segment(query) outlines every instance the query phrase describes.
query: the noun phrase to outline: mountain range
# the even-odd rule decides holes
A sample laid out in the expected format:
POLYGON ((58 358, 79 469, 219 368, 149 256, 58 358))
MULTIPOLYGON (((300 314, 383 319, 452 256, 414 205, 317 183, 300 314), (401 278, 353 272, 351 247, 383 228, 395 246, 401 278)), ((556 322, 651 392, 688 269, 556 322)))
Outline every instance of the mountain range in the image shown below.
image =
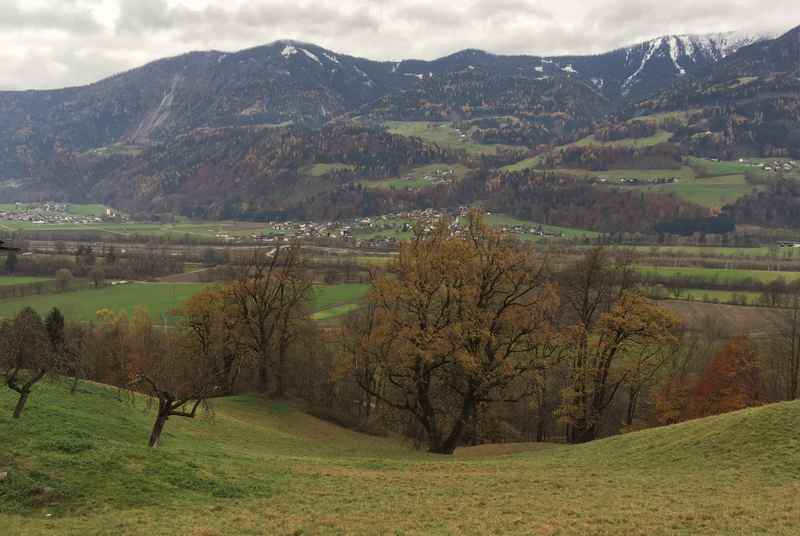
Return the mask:
MULTIPOLYGON (((323 126, 349 121, 375 126, 387 121, 472 121, 484 118, 513 117, 522 125, 522 147, 565 142, 591 132, 598 124, 630 116, 684 108, 688 100, 708 97, 718 105, 721 98, 736 102, 753 97, 724 82, 746 80, 748 87, 764 86, 764 94, 795 92, 800 54, 798 50, 799 28, 780 36, 739 34, 669 35, 599 55, 554 57, 497 55, 470 48, 436 60, 375 61, 344 55, 308 43, 281 41, 235 53, 195 52, 158 61, 86 86, 47 91, 0 91, 0 199, 58 198, 134 204, 143 209, 172 190, 191 197, 184 183, 198 170, 211 164, 195 143, 212 143, 222 152, 214 166, 232 175, 242 162, 222 162, 233 156, 242 157, 242 143, 284 143, 284 133, 303 138, 324 132, 323 126), (723 82, 723 89, 709 97, 705 91, 723 82)), ((315 163, 304 158, 258 163, 259 175, 238 177, 244 182, 270 183, 274 175, 315 163)), ((266 153, 248 155, 257 161, 266 153)))

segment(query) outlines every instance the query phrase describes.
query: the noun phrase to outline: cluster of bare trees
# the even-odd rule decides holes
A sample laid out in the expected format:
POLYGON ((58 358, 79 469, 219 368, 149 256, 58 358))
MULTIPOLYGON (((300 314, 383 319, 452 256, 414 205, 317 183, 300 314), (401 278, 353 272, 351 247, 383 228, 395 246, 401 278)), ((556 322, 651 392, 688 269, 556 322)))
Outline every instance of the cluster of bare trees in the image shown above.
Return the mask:
POLYGON ((685 333, 673 314, 641 295, 629 255, 596 247, 571 264, 558 266, 542 252, 486 226, 477 212, 461 228, 443 220, 432 230, 417 229, 388 268, 372 274, 371 289, 364 308, 337 326, 320 327, 309 319, 313 283, 299 247, 255 250, 231 260, 234 277, 229 284, 206 288, 177 310, 177 325, 157 328, 143 310, 129 316, 102 309, 91 324, 66 323, 57 310, 43 319, 31 308, 0 324, 0 369, 7 387, 20 394, 14 416, 19 417, 37 383, 48 375, 72 377, 72 393, 82 377, 117 386, 138 400, 143 393, 157 412, 149 443, 158 446, 165 424, 173 417, 194 418, 212 398, 252 389, 276 397, 296 396, 307 401, 322 414, 344 424, 391 429, 424 444, 431 453, 450 454, 460 445, 489 441, 533 439, 581 443, 621 430, 672 422, 778 399, 796 399, 800 393, 800 294, 787 291, 770 335, 762 341, 728 340, 710 323, 701 330, 702 337, 685 333))
POLYGON ((209 288, 195 296, 176 311, 179 321, 175 326, 158 328, 143 309, 130 316, 108 310, 98 311, 96 320, 89 324, 66 323, 58 310, 53 310, 44 321, 33 309, 26 308, 13 320, 0 323, 0 371, 4 376, 6 386, 20 394, 14 416, 19 418, 35 385, 47 375, 72 378, 71 392, 76 392, 79 380, 85 378, 103 382, 132 393, 134 401, 141 394, 147 394, 149 403, 158 406, 149 446, 158 446, 165 423, 173 416, 194 418, 199 410, 208 409, 208 399, 234 392, 239 384, 278 396, 285 395, 288 355, 301 334, 312 332, 308 303, 312 298, 313 287, 299 249, 294 246, 269 250, 257 249, 238 259, 236 279, 228 285, 209 288))

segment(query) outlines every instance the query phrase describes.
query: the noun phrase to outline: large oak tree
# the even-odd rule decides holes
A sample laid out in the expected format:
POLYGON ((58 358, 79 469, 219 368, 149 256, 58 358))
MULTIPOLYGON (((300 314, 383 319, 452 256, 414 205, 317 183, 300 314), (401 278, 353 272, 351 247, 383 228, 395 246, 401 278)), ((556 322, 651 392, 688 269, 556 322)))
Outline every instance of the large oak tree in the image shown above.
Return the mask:
POLYGON ((467 426, 481 405, 509 399, 527 391, 551 339, 549 321, 558 299, 546 276, 545 264, 532 250, 486 226, 478 213, 472 213, 463 229, 443 221, 429 233, 418 227, 413 239, 401 246, 399 255, 386 274, 375 279, 369 296, 370 312, 351 324, 343 338, 344 355, 350 362, 361 387, 388 406, 409 414, 424 432, 430 453, 452 454, 461 441, 467 426))

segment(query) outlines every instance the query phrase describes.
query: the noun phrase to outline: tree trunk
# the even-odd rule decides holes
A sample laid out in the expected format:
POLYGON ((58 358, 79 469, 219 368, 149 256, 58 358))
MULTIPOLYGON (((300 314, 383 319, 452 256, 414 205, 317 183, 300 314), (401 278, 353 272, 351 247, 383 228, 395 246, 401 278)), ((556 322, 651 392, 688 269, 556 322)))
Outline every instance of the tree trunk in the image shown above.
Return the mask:
POLYGON ((549 413, 547 402, 546 377, 543 372, 542 385, 538 392, 536 435, 536 442, 542 442, 546 441, 548 434, 548 429, 547 429, 549 413))
POLYGON ((274 394, 275 398, 285 398, 285 370, 286 356, 288 349, 288 341, 281 341, 279 344, 278 361, 275 373, 275 380, 276 386, 274 394))
POLYGON ((630 387, 626 415, 626 426, 632 426, 635 417, 638 399, 638 390, 633 387, 630 387))
POLYGON ((234 367, 235 357, 231 355, 226 355, 223 359, 223 372, 221 376, 225 380, 224 393, 226 395, 233 395, 235 390, 236 374, 234 367))
POLYGON ((263 393, 268 390, 269 377, 267 363, 263 360, 259 363, 258 374, 258 388, 259 392, 263 393))
POLYGON ((578 444, 585 443, 595 440, 597 433, 597 425, 591 425, 584 420, 570 426, 568 432, 568 441, 572 444, 578 444))
POLYGON ((30 393, 30 389, 23 389, 20 395, 13 414, 13 418, 19 419, 25 406, 30 393))
POLYGON ((74 395, 77 390, 78 385, 79 381, 79 376, 76 374, 73 379, 73 381, 70 390, 70 394, 74 395))
POLYGON ((152 431, 149 442, 149 447, 157 447, 160 442, 160 438, 165 424, 168 418, 168 413, 164 413, 160 410, 159 412, 152 431))
POLYGON ((548 435, 547 430, 547 411, 546 407, 544 403, 540 403, 538 411, 538 415, 536 427, 536 442, 542 442, 546 441, 548 435))
POLYGON ((429 452, 436 454, 452 455, 459 445, 465 429, 468 417, 462 416, 455 424, 451 432, 446 439, 440 444, 432 447, 429 452))
POLYGON ((447 438, 440 444, 432 447, 430 453, 452 455, 460 443, 468 422, 475 410, 476 402, 476 387, 471 386, 466 393, 462 406, 461 414, 447 438))

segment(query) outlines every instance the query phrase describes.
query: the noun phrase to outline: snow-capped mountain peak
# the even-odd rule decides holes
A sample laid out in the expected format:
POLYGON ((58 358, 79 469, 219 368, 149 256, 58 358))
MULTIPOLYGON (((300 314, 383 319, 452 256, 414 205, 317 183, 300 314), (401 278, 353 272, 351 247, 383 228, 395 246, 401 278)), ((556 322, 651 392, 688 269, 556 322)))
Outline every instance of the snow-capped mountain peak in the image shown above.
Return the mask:
POLYGON ((627 93, 637 84, 650 77, 682 76, 693 73, 710 65, 718 62, 746 46, 775 37, 768 35, 751 34, 740 32, 728 32, 700 35, 666 35, 616 51, 625 54, 625 66, 628 72, 622 85, 623 92, 627 93))

